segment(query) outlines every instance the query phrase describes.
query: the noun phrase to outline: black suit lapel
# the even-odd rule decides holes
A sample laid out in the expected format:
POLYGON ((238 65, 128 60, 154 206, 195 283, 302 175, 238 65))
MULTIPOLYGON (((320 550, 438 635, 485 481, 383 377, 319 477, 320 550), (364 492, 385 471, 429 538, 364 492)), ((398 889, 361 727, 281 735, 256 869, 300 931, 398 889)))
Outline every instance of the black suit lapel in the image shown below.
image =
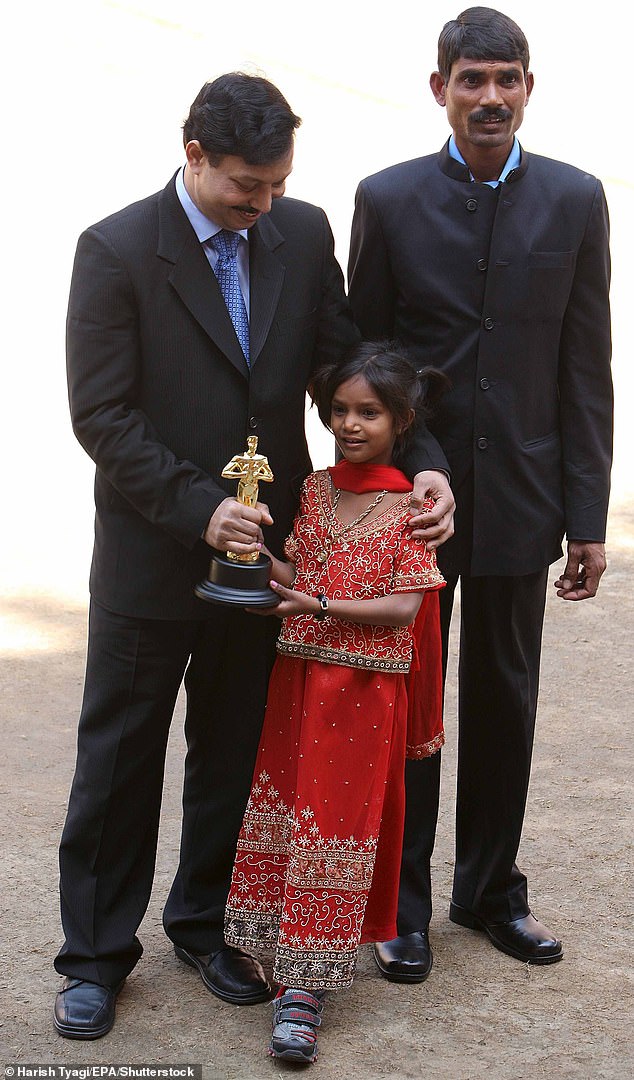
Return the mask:
POLYGON ((249 234, 250 240, 250 359, 252 368, 258 358, 269 332, 279 299, 285 276, 285 267, 274 250, 284 243, 284 238, 268 216, 264 216, 258 221, 249 234))
POLYGON ((185 305, 214 342, 241 374, 248 375, 248 368, 218 284, 204 251, 177 197, 173 178, 162 193, 159 203, 159 231, 158 256, 172 263, 173 267, 169 280, 185 305))

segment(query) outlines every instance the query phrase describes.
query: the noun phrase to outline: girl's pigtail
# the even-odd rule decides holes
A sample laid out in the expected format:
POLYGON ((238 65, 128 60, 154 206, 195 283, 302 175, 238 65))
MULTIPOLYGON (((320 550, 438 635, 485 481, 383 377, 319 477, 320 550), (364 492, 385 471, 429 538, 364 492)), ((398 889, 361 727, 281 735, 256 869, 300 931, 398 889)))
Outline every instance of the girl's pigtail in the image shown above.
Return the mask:
POLYGON ((422 413, 423 417, 430 415, 444 393, 451 389, 451 381, 447 375, 438 369, 431 367, 416 369, 420 388, 420 396, 417 411, 422 413))

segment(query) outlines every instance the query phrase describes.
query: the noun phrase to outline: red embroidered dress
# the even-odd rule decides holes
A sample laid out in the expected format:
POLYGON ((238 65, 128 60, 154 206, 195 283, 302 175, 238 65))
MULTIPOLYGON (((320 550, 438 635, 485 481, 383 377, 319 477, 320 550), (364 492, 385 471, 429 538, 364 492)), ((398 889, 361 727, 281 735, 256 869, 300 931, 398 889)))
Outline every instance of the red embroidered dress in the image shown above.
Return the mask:
MULTIPOLYGON (((225 937, 228 944, 250 949, 275 949, 274 978, 284 986, 337 989, 352 983, 359 943, 395 938, 404 810, 404 768, 408 703, 405 680, 413 655, 413 628, 360 625, 328 617, 320 622, 305 614, 283 620, 251 792, 239 838, 226 914, 225 937)), ((433 554, 409 534, 409 494, 369 521, 365 520, 328 547, 332 514, 331 483, 327 471, 309 475, 303 487, 299 513, 285 551, 296 567, 295 589, 313 595, 322 591, 330 598, 370 599, 394 592, 436 590, 444 583, 433 554)))

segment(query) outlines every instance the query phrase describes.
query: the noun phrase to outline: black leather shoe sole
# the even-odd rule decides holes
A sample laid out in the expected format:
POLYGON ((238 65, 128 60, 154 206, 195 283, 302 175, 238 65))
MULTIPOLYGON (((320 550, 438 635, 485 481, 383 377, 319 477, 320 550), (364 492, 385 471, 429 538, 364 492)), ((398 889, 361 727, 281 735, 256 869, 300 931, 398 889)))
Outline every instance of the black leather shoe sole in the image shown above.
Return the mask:
POLYGON ((79 1029, 71 1025, 64 1024, 54 1016, 53 1020, 56 1031, 64 1038, 87 1041, 97 1039, 103 1037, 112 1029, 114 1022, 114 1015, 109 1022, 97 1028, 87 1029, 79 1029))
POLYGON ((451 902, 449 912, 449 920, 458 925, 486 933, 493 945, 500 951, 523 962, 538 965, 543 965, 557 962, 563 958, 563 949, 559 943, 559 950, 550 954, 541 955, 533 955, 512 946, 496 937, 495 925, 488 924, 470 911, 451 902))
POLYGON ((224 1001, 233 1004, 243 1005, 264 1003, 269 1000, 272 992, 268 982, 262 990, 246 991, 238 993, 232 993, 219 986, 214 982, 208 965, 203 962, 194 954, 180 947, 175 945, 175 953, 178 958, 191 967, 197 969, 206 987, 219 998, 224 1001))

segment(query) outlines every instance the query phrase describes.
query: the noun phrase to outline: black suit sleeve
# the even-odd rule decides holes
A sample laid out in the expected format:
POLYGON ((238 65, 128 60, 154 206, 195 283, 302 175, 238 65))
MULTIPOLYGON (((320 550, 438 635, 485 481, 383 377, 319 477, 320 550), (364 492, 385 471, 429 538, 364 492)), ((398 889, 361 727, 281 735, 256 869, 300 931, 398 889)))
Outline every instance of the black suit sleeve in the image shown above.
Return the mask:
POLYGON ((346 298, 343 274, 334 252, 334 238, 326 215, 322 212, 323 225, 322 240, 322 288, 321 303, 319 309, 313 368, 326 363, 339 362, 346 351, 359 342, 360 334, 353 321, 349 303, 346 298))
POLYGON ((116 251, 96 229, 89 229, 80 237, 73 268, 67 323, 67 370, 71 416, 76 437, 111 485, 147 519, 190 549, 196 543, 215 509, 227 494, 193 463, 178 459, 162 441, 137 402, 141 382, 143 378, 138 304, 134 286, 116 251))
MULTIPOLYGON (((369 190, 363 182, 357 190, 352 226, 348 269, 349 299, 354 319, 365 340, 393 339, 395 331, 396 287, 390 263, 389 249, 381 225, 380 218, 369 190)), ((411 479, 420 470, 438 470, 450 475, 449 465, 442 449, 422 419, 417 418, 413 435, 399 464, 411 479)))
POLYGON ((388 247, 371 193, 362 182, 357 189, 352 225, 348 267, 349 297, 355 320, 365 339, 378 340, 394 337, 396 290, 390 262, 388 247))
POLYGON ((562 327, 559 356, 560 427, 561 434, 566 533, 569 539, 604 542, 610 485, 609 481, 612 455, 612 424, 613 396, 610 363, 611 350, 609 289, 610 283, 609 230, 608 211, 601 183, 597 181, 583 240, 578 252, 573 283, 562 327))

